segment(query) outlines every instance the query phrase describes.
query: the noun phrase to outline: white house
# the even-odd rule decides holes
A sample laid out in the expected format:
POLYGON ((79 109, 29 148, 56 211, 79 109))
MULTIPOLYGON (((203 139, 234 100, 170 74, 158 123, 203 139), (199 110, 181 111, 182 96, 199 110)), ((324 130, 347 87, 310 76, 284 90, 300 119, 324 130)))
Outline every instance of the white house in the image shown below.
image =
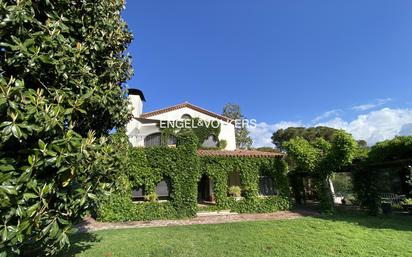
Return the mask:
MULTIPOLYGON (((167 122, 180 121, 192 118, 198 118, 201 120, 214 123, 219 122, 220 124, 220 135, 210 135, 208 139, 203 142, 204 147, 215 147, 220 140, 225 140, 227 144, 224 150, 235 150, 236 148, 234 121, 229 118, 212 112, 187 102, 154 111, 143 113, 143 103, 145 99, 142 91, 137 89, 129 89, 129 98, 131 105, 133 117, 126 127, 126 132, 132 145, 135 146, 152 146, 161 144, 161 130, 160 125, 167 122)), ((170 138, 168 144, 173 145, 176 143, 174 138, 170 138)))

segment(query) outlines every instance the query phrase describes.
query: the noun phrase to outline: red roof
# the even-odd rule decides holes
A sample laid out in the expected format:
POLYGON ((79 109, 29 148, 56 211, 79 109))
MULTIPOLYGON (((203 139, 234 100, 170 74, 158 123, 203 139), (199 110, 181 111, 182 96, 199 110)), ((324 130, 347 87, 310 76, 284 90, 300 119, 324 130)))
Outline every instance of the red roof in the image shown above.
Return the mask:
POLYGON ((228 122, 233 122, 233 120, 227 117, 209 111, 200 107, 199 107, 187 102, 186 102, 184 103, 183 103, 172 106, 166 108, 153 111, 141 114, 140 118, 147 118, 161 114, 176 110, 181 109, 186 107, 218 119, 228 122))
POLYGON ((231 150, 233 151, 227 150, 203 150, 199 149, 198 151, 198 155, 201 156, 216 156, 237 157, 280 157, 285 155, 281 153, 269 152, 268 152, 253 150, 231 150))

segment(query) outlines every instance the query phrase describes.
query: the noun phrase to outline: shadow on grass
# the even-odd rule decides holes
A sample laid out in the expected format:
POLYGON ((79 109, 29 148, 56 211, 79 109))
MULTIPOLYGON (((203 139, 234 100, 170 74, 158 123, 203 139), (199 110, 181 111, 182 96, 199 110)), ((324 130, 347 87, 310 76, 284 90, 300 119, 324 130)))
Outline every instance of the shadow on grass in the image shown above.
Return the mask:
POLYGON ((325 220, 351 223, 368 228, 375 229, 389 229, 403 231, 408 231, 412 232, 412 215, 404 214, 395 214, 374 216, 368 215, 366 212, 358 210, 349 210, 337 209, 336 213, 332 215, 323 215, 313 216, 316 218, 325 220))
POLYGON ((71 247, 60 253, 58 256, 67 257, 75 256, 78 254, 91 248, 97 243, 101 240, 100 239, 97 235, 90 233, 77 233, 75 234, 74 234, 70 237, 71 247))

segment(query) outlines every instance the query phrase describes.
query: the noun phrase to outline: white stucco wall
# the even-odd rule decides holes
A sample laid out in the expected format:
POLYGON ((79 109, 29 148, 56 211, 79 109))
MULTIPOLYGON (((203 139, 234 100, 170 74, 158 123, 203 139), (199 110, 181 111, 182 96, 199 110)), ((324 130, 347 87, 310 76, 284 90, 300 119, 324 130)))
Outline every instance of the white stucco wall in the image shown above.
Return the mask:
POLYGON ((236 148, 235 133, 235 129, 234 124, 218 119, 197 111, 187 107, 179 109, 165 113, 156 115, 150 117, 150 119, 163 120, 171 121, 180 120, 183 115, 186 114, 190 115, 193 118, 199 118, 206 121, 216 121, 220 122, 221 126, 221 131, 219 136, 219 140, 227 140, 227 145, 225 150, 235 150, 236 148))
MULTIPOLYGON (((184 114, 188 114, 193 118, 199 118, 206 121, 216 121, 220 122, 221 126, 221 131, 219 136, 219 140, 227 140, 227 145, 225 150, 236 150, 235 131, 234 124, 218 119, 197 111, 187 107, 183 108, 179 109, 165 113, 156 115, 150 117, 150 119, 158 120, 171 121, 181 120, 181 118, 184 114)), ((133 146, 144 146, 144 138, 149 135, 155 133, 160 132, 160 128, 155 124, 143 124, 133 118, 126 127, 128 136, 130 141, 133 146)))

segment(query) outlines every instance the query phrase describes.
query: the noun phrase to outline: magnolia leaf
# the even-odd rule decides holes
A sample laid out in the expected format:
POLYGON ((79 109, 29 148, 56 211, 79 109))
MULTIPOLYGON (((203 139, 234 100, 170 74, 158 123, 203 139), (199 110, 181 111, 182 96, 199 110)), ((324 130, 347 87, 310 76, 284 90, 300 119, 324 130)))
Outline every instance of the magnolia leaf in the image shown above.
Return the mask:
POLYGON ((17 195, 17 191, 15 187, 10 185, 0 185, 0 191, 2 191, 8 194, 17 195))

